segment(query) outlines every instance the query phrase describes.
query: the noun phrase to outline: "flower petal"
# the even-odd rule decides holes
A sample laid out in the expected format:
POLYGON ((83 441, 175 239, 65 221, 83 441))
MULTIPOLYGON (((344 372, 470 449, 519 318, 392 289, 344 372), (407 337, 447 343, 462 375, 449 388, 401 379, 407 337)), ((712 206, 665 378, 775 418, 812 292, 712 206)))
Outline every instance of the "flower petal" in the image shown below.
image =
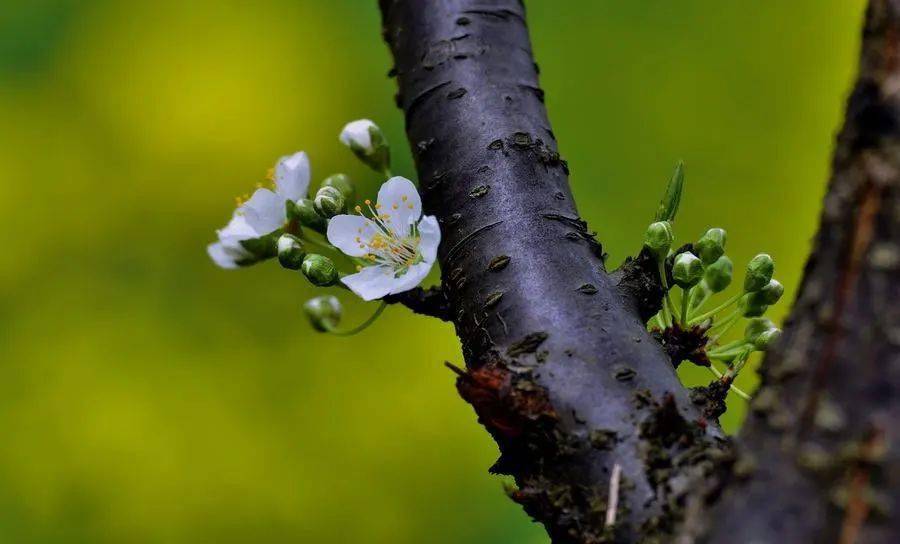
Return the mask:
POLYGON ((396 283, 393 272, 389 267, 383 266, 370 266, 364 268, 358 273, 346 276, 340 279, 343 283, 364 300, 369 301, 381 298, 389 294, 396 283))
POLYGON ((349 123, 343 128, 339 136, 340 141, 346 146, 351 147, 351 143, 355 144, 367 153, 372 153, 372 148, 371 137, 369 129, 375 125, 371 120, 365 119, 360 119, 349 123))
POLYGON ((419 251, 426 262, 433 263, 437 255, 437 250, 441 240, 441 234, 439 225, 435 216, 424 216, 417 226, 420 234, 419 251))
POLYGON ((400 235, 407 234, 409 226, 420 219, 422 212, 421 199, 416 187, 410 180, 400 176, 396 176, 387 180, 379 189, 377 201, 380 207, 379 213, 387 215, 385 222, 400 235))
POLYGON ((242 213, 248 225, 256 232, 257 236, 264 236, 282 227, 286 219, 285 198, 267 189, 258 189, 246 203, 240 208, 238 213, 242 213))
POLYGON ((435 261, 427 262, 427 261, 409 267, 406 273, 397 278, 395 278, 390 290, 390 294, 394 294, 410 290, 419 285, 425 279, 433 265, 435 261))
POLYGON ((230 252, 225 249, 224 245, 220 242, 216 242, 208 245, 206 251, 215 264, 224 269, 234 269, 239 267, 234 256, 230 252))
POLYGON ((288 200, 294 201, 307 197, 310 180, 310 164, 306 153, 301 151, 291 155, 282 157, 277 163, 275 171, 275 176, 276 192, 288 200))
POLYGON ((243 214, 239 215, 235 214, 229 223, 224 228, 217 231, 217 234, 220 240, 224 238, 247 239, 253 238, 257 236, 256 232, 247 222, 243 214))
POLYGON ((327 238, 329 242, 347 255, 354 257, 358 257, 368 254, 370 249, 363 243, 369 241, 376 232, 376 228, 372 221, 361 216, 341 214, 334 217, 328 222, 327 231, 327 238))

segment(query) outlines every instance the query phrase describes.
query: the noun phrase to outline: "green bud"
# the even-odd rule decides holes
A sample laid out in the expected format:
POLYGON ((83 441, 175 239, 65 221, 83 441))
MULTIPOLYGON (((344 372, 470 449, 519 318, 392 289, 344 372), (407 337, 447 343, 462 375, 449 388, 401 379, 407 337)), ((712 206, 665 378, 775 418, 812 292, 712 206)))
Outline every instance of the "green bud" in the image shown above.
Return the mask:
POLYGON ((302 240, 291 234, 285 233, 280 236, 277 242, 278 260, 282 267, 292 270, 299 270, 306 254, 302 240))
POLYGON ((666 221, 673 222, 677 213, 680 202, 684 184, 684 164, 680 160, 668 184, 663 198, 660 203, 655 219, 657 221, 666 221))
POLYGON ((733 265, 731 260, 727 256, 723 255, 714 262, 706 267, 704 274, 704 280, 713 293, 718 293, 724 290, 730 285, 733 275, 733 265))
POLYGON ((704 272, 701 260, 691 253, 685 252, 676 256, 672 270, 672 277, 676 284, 685 289, 689 288, 697 284, 703 277, 704 272))
POLYGON ((316 194, 313 202, 316 212, 321 216, 328 219, 345 211, 345 200, 340 190, 329 186, 320 188, 316 194))
POLYGON ((332 260, 324 256, 317 254, 308 254, 304 259, 301 266, 301 271, 312 284, 321 287, 331 286, 338 282, 339 276, 338 272, 332 260))
POLYGON ((772 278, 759 292, 766 304, 772 305, 778 302, 784 293, 784 287, 780 282, 772 278))
POLYGON ((760 317, 767 311, 768 306, 759 294, 758 292, 744 294, 740 301, 740 306, 741 314, 745 317, 760 317))
POLYGON ((359 159, 376 171, 384 173, 390 169, 390 148, 380 128, 370 120, 362 119, 347 124, 340 134, 339 138, 342 143, 348 146, 359 159))
POLYGON ((674 236, 671 224, 667 221, 659 221, 651 224, 646 231, 644 241, 644 246, 653 253, 658 261, 665 259, 674 240, 674 236))
POLYGON ((340 191, 344 198, 346 207, 350 207, 355 201, 355 187, 348 175, 341 173, 328 176, 322 183, 322 187, 333 187, 340 191))
POLYGON ((342 315, 342 308, 340 303, 336 297, 328 295, 313 298, 307 301, 303 306, 304 311, 310 320, 313 327, 320 332, 326 332, 333 329, 339 325, 342 315))
POLYGON ((766 286, 772 278, 774 271, 774 262, 768 254, 758 254, 749 262, 744 283, 744 292, 754 292, 759 290, 766 286))
POLYGON ((755 339, 753 343, 756 350, 761 351, 766 351, 781 337, 782 331, 777 328, 771 328, 759 334, 755 339))
POLYGON ((751 343, 754 343, 757 337, 764 332, 778 327, 770 320, 766 318, 754 318, 749 320, 749 322, 745 330, 744 336, 745 340, 751 343))
POLYGON ((324 234, 327 228, 327 220, 316 212, 313 201, 308 199, 301 199, 295 202, 291 201, 287 201, 287 214, 289 219, 298 221, 303 226, 311 229, 317 232, 324 234))
POLYGON ((694 245, 694 249, 704 264, 708 265, 713 263, 723 255, 726 241, 726 230, 719 228, 710 228, 694 245))

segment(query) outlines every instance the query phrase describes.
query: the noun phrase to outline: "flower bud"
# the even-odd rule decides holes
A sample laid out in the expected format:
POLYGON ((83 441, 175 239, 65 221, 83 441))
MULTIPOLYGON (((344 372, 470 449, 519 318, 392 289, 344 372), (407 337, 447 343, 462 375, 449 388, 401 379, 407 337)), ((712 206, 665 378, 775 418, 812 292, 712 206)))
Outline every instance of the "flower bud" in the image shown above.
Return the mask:
POLYGON ((339 325, 342 315, 342 308, 339 301, 335 296, 327 295, 313 298, 304 303, 303 308, 313 327, 320 332, 326 332, 333 329, 339 325))
POLYGON ((670 248, 674 240, 674 236, 671 224, 667 221, 659 221, 651 224, 646 231, 644 241, 644 246, 653 253, 657 260, 661 261, 667 257, 670 248))
POLYGON ((277 242, 278 260, 282 267, 292 270, 299 270, 306 254, 302 241, 297 237, 291 234, 285 233, 280 236, 277 242))
POLYGON ((346 206, 351 206, 355 200, 355 187, 347 174, 339 173, 330 176, 322 182, 322 187, 333 187, 339 191, 340 191, 345 201, 346 206))
POLYGON ((717 293, 723 291, 730 285, 733 275, 733 265, 731 260, 727 256, 723 255, 715 261, 707 266, 704 273, 704 281, 713 293, 717 293))
POLYGON ((744 337, 747 342, 754 343, 759 335, 768 330, 777 328, 773 322, 766 318, 754 318, 749 320, 749 322, 745 330, 744 337))
POLYGON ((339 276, 338 272, 332 260, 324 256, 317 254, 308 254, 304 259, 301 266, 301 271, 312 284, 321 287, 331 286, 338 282, 339 276))
POLYGON ((701 260, 691 253, 687 252, 678 255, 675 259, 672 270, 672 277, 676 284, 685 289, 692 287, 698 283, 703 277, 704 272, 701 260))
POLYGON ((768 284, 771 279, 774 272, 774 262, 768 254, 758 254, 749 262, 744 283, 744 292, 751 292, 758 291, 768 284))
POLYGON ((755 339, 753 343, 756 350, 761 351, 766 351, 781 337, 782 331, 777 328, 771 328, 759 334, 755 339))
POLYGON ((320 188, 316 194, 313 202, 315 210, 322 217, 328 219, 345 211, 345 200, 343 194, 338 189, 329 186, 320 188))
POLYGON ((778 281, 772 278, 759 292, 766 304, 771 305, 777 303, 784 293, 784 286, 778 281))
POLYGON ((295 202, 293 201, 287 201, 287 215, 289 219, 298 221, 303 226, 324 234, 327 228, 327 220, 317 213, 313 201, 308 199, 301 199, 295 202))
POLYGON ((378 172, 387 172, 390 167, 390 151, 389 146, 380 128, 367 118, 348 123, 341 132, 339 138, 342 143, 350 148, 360 160, 378 172))
POLYGON ((739 305, 741 311, 741 315, 745 317, 760 317, 767 311, 768 306, 762 298, 757 292, 745 294, 741 299, 739 305))
POLYGON ((726 230, 719 228, 710 228, 694 245, 694 249, 704 264, 708 265, 713 263, 723 255, 726 239, 726 230))

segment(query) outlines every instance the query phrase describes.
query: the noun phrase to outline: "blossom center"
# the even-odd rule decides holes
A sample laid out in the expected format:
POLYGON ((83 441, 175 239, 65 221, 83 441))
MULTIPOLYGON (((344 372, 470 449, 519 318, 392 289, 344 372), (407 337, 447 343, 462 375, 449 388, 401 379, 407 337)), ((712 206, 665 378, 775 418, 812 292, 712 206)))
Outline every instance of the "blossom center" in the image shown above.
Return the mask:
MULTIPOLYGON (((355 206, 355 212, 368 219, 373 227, 374 232, 366 232, 367 229, 359 228, 355 241, 359 244, 359 248, 368 251, 362 258, 369 262, 371 266, 379 265, 388 267, 393 270, 396 277, 405 274, 411 266, 424 260, 419 250, 420 238, 417 225, 413 224, 406 227, 393 224, 393 219, 390 213, 378 213, 382 206, 378 204, 373 207, 370 200, 365 201, 369 215, 366 214, 361 206, 355 206)), ((399 203, 392 204, 392 209, 396 209, 401 205, 405 205, 406 197, 399 203)), ((408 208, 413 209, 411 203, 408 208)))

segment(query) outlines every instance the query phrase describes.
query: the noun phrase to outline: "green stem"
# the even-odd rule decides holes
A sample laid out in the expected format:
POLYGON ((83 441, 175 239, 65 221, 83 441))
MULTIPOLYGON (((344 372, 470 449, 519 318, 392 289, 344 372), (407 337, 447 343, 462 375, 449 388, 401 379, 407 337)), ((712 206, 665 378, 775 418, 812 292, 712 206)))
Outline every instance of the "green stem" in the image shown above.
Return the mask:
POLYGON ((697 324, 705 320, 719 312, 727 308, 740 300, 744 293, 739 293, 733 297, 725 301, 725 302, 709 311, 696 317, 691 320, 690 324, 697 324))
POLYGON ((368 319, 358 326, 352 329, 344 331, 328 327, 327 332, 339 336, 351 336, 360 333, 374 323, 382 313, 387 306, 387 302, 382 301, 381 303, 372 315, 368 319))
POLYGON ((734 324, 737 323, 741 316, 740 311, 735 311, 719 323, 713 326, 710 330, 713 330, 722 327, 710 340, 711 343, 714 343, 733 327, 734 324))
POLYGON ((688 318, 696 310, 693 308, 694 302, 700 289, 695 287, 690 290, 690 295, 688 298, 688 318))
POLYGON ((660 276, 660 280, 664 290, 664 295, 663 314, 664 320, 668 321, 668 327, 674 324, 672 316, 675 315, 674 305, 671 300, 669 287, 667 282, 667 278, 665 269, 664 260, 658 260, 658 269, 660 276))
POLYGON ((746 340, 740 339, 741 340, 736 340, 727 344, 722 345, 709 350, 708 349, 708 353, 711 353, 729 350, 746 343, 746 340))
POLYGON ((692 288, 686 289, 682 288, 681 307, 681 322, 683 327, 687 328, 687 316, 689 305, 689 301, 694 291, 694 287, 690 287, 692 288))
POLYGON ((736 377, 741 370, 749 359, 752 350, 748 350, 734 362, 728 372, 729 372, 731 376, 736 377))
POLYGON ((717 350, 706 353, 709 358, 722 359, 726 359, 726 358, 739 355, 745 352, 747 346, 738 346, 740 347, 733 348, 726 350, 717 350))
MULTIPOLYGON (((735 386, 736 385, 731 384, 729 389, 745 400, 750 402, 751 398, 750 395, 735 386)), ((708 368, 718 379, 722 379, 725 376, 720 372, 711 364, 708 368)))

